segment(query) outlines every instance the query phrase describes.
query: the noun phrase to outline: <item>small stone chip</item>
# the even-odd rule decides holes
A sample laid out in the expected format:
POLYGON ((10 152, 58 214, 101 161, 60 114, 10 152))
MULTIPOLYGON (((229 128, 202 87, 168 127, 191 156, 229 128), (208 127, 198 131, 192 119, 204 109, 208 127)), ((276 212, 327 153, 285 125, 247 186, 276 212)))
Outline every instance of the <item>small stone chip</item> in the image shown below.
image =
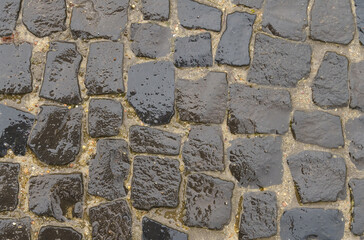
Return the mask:
POLYGON ((12 211, 16 209, 18 204, 19 182, 20 164, 16 163, 4 162, 0 162, 0 190, 1 188, 0 195, 0 212, 3 211, 12 211))
POLYGON ((349 84, 350 90, 350 107, 354 109, 357 109, 363 112, 364 112, 364 61, 359 62, 355 63, 350 63, 349 77, 350 85, 349 84))
POLYGON ((22 218, 17 219, 7 218, 0 218, 0 239, 5 240, 31 240, 31 219, 28 217, 24 217, 22 218))
POLYGON ((141 9, 143 16, 144 20, 149 20, 166 21, 169 19, 170 5, 170 4, 169 0, 142 0, 142 9, 141 9))
POLYGON ((39 240, 81 240, 82 238, 82 234, 70 227, 47 226, 46 226, 44 226, 40 229, 38 239, 39 240))
POLYGON ((149 218, 145 217, 143 217, 142 224, 143 231, 142 240, 188 240, 188 235, 185 233, 174 229, 160 223, 149 218))
POLYGON ((350 141, 349 148, 349 152, 351 160, 359 170, 363 170, 364 168, 364 119, 364 115, 361 115, 360 117, 353 119, 348 120, 345 127, 346 131, 346 136, 349 141, 350 141))
POLYGON ((362 235, 364 232, 364 183, 364 179, 360 179, 354 178, 349 181, 349 185, 351 196, 350 194, 352 206, 350 207, 353 209, 351 215, 352 219, 351 220, 351 226, 350 228, 352 233, 356 235, 362 235))
POLYGON ((0 37, 8 36, 12 34, 15 28, 17 20, 19 15, 21 3, 21 0, 4 0, 0 1, 0 37))

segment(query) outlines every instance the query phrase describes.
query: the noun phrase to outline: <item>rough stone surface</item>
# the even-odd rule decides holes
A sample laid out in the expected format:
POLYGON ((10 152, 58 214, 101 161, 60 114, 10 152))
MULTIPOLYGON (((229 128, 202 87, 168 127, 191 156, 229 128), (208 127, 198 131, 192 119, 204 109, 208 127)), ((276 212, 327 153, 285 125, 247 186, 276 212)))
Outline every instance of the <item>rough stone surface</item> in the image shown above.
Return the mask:
POLYGON ((161 239, 166 240, 188 240, 188 235, 185 233, 174 229, 160 223, 149 218, 145 217, 143 217, 142 223, 143 231, 142 240, 157 240, 161 239))
POLYGON ((18 204, 19 182, 18 177, 19 179, 20 165, 21 164, 16 163, 4 162, 0 162, 0 190, 1 188, 0 197, 0 212, 3 211, 11 211, 15 210, 18 204))
POLYGON ((143 16, 144 20, 150 20, 167 21, 169 18, 170 7, 170 3, 169 0, 142 0, 142 9, 141 9, 143 16))
POLYGON ((70 227, 47 226, 46 226, 45 226, 40 229, 39 233, 38 240, 81 240, 82 238, 82 234, 70 227))
POLYGON ((262 7, 264 0, 232 0, 232 3, 238 5, 243 5, 247 7, 254 8, 258 8, 258 9, 262 7))
POLYGON ((363 170, 364 168, 364 138, 363 134, 364 130, 364 117, 363 115, 357 118, 348 120, 345 127, 346 131, 346 138, 350 141, 349 148, 349 152, 351 160, 359 170, 363 170))
POLYGON ((356 16, 356 20, 357 26, 359 33, 359 39, 361 44, 364 45, 364 2, 360 0, 355 0, 356 16))
POLYGON ((270 37, 264 34, 256 34, 255 47, 253 60, 248 75, 247 80, 253 83, 265 85, 271 85, 285 87, 295 87, 298 81, 309 76, 311 68, 311 48, 308 44, 295 43, 280 39, 270 37))
POLYGON ((364 112, 364 61, 360 61, 362 62, 354 63, 350 63, 349 77, 350 85, 349 83, 350 93, 350 107, 354 109, 357 109, 363 112, 364 112))
POLYGON ((364 183, 364 179, 360 179, 354 178, 349 181, 349 185, 351 196, 351 206, 352 210, 351 215, 352 219, 351 220, 351 232, 356 235, 362 235, 364 232, 364 183))
POLYGON ((1 37, 8 36, 12 34, 15 28, 16 24, 19 14, 21 4, 21 0, 4 0, 0 2, 0 35, 1 37))
POLYGON ((312 144, 327 148, 338 148, 344 146, 344 140, 342 131, 341 120, 339 116, 334 115, 321 111, 312 111, 308 112, 302 111, 295 111, 293 117, 291 126, 293 135, 296 140, 305 143, 312 144))
POLYGON ((0 218, 0 239, 7 240, 9 239, 14 240, 31 240, 31 220, 28 216, 23 218, 16 219, 8 218, 0 218))

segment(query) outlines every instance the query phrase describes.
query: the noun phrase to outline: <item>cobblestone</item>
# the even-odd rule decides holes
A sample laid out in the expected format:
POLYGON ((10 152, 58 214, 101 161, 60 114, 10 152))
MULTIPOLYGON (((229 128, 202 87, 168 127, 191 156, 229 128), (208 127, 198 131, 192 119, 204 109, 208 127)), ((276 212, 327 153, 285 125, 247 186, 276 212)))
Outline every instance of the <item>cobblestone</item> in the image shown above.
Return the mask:
POLYGON ((18 18, 20 10, 21 0, 5 0, 0 2, 0 36, 2 37, 12 35, 16 25, 16 22, 18 18))
POLYGON ((23 218, 16 219, 6 218, 0 218, 0 239, 7 239, 26 240, 30 240, 31 238, 31 220, 28 216, 23 218))
POLYGON ((143 232, 142 239, 145 240, 161 239, 168 240, 185 240, 189 239, 187 234, 174 229, 166 226, 160 223, 146 217, 144 217, 142 221, 143 232))
POLYGON ((45 226, 40 229, 39 234, 38 240, 48 240, 52 239, 67 240, 81 240, 82 238, 82 234, 81 234, 75 230, 69 227, 46 226, 45 226))
POLYGON ((19 180, 20 164, 16 163, 5 162, 1 162, 0 165, 0 190, 1 188, 0 197, 0 211, 12 211, 16 209, 18 204, 19 182, 19 180))

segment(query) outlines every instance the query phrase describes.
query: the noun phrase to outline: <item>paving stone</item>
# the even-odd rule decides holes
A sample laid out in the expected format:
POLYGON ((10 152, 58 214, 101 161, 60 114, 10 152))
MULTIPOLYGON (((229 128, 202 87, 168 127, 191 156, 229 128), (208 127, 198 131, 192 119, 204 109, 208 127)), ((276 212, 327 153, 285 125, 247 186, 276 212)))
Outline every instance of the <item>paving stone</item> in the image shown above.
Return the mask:
POLYGON ((0 37, 8 36, 12 34, 15 28, 17 20, 19 15, 21 3, 21 0, 4 0, 0 2, 0 37))
POLYGON ((206 126, 200 125, 198 126, 192 126, 188 136, 188 140, 184 144, 182 151, 182 156, 184 163, 185 169, 188 171, 222 171, 225 169, 224 160, 224 145, 222 132, 221 127, 216 125, 212 126, 206 126))
POLYGON ((301 202, 304 203, 323 202, 336 201, 340 198, 343 199, 346 195, 346 168, 345 161, 342 157, 334 155, 328 152, 316 151, 304 151, 288 157, 287 160, 293 180, 301 202))
POLYGON ((280 235, 281 239, 301 240, 304 239, 323 239, 338 240, 342 239, 344 232, 344 224, 345 226, 344 218, 342 212, 336 209, 307 208, 293 208, 295 209, 286 210, 283 214, 280 221, 280 235))
POLYGON ((129 137, 130 147, 134 152, 141 153, 159 154, 172 155, 179 155, 181 144, 181 136, 177 134, 153 128, 138 126, 134 125, 129 128, 129 137))
POLYGON ((249 86, 235 83, 230 85, 230 98, 228 119, 227 123, 232 134, 238 134, 269 133, 282 134, 287 132, 289 128, 290 114, 292 110, 290 95, 289 91, 263 88, 253 88, 249 86))
POLYGON ((313 80, 312 89, 312 94, 314 103, 321 107, 327 108, 331 108, 342 107, 347 106, 349 101, 348 78, 348 59, 344 56, 338 54, 334 52, 327 52, 324 57, 321 64, 317 74, 313 80))
POLYGON ((96 240, 113 239, 119 239, 132 240, 132 216, 128 204, 125 200, 119 199, 111 202, 99 204, 98 206, 92 207, 89 210, 90 222, 92 226, 92 239, 96 240))
POLYGON ((364 232, 364 200, 364 179, 360 179, 354 178, 349 181, 349 185, 351 196, 351 206, 352 210, 351 215, 351 224, 350 229, 353 234, 358 235, 362 235, 364 232))
POLYGON ((228 157, 230 161, 230 165, 229 167, 232 174, 237 180, 242 187, 262 188, 282 183, 283 170, 282 163, 282 152, 281 147, 282 141, 282 137, 255 137, 257 138, 245 139, 236 139, 231 142, 231 147, 228 148, 228 157))
POLYGON ((258 9, 262 7, 264 0, 232 0, 232 3, 238 5, 243 5, 247 7, 254 8, 258 8, 258 9))
POLYGON ((28 216, 23 218, 16 219, 8 218, 0 218, 0 239, 7 240, 31 240, 31 220, 28 216))
POLYGON ((307 14, 307 9, 309 0, 289 1, 291 0, 268 0, 264 7, 264 12, 263 16, 262 27, 263 31, 270 33, 274 35, 293 40, 302 41, 306 40, 306 33, 305 29, 308 25, 307 14))
POLYGON ((351 42, 354 36, 355 30, 355 26, 353 12, 352 12, 350 0, 316 0, 312 7, 311 13, 310 34, 311 38, 315 40, 319 40, 325 42, 329 42, 343 44, 347 44, 351 42))
POLYGON ((215 61, 220 64, 225 64, 233 66, 246 66, 250 64, 250 54, 249 47, 253 29, 253 25, 257 16, 250 14, 242 12, 234 12, 234 13, 227 15, 226 29, 223 34, 221 38, 216 52, 215 61))
POLYGON ((131 29, 130 40, 134 42, 131 43, 131 49, 137 57, 156 58, 164 56, 170 53, 170 39, 172 35, 170 28, 164 27, 157 24, 149 23, 131 23, 131 29))
POLYGON ((293 120, 291 124, 292 129, 292 133, 295 139, 300 142, 317 145, 322 147, 329 148, 338 148, 344 146, 344 140, 342 131, 341 120, 339 116, 334 115, 321 111, 312 111, 308 112, 302 111, 295 111, 293 116, 293 120))
POLYGON ((48 99, 67 104, 78 104, 82 101, 78 79, 78 73, 82 57, 77 50, 75 43, 65 42, 50 42, 50 49, 47 54, 47 60, 45 68, 44 78, 39 96, 48 99))
POLYGON ((357 27, 359 32, 359 39, 361 44, 364 45, 364 2, 359 0, 355 0, 356 18, 357 27))
POLYGON ((175 159, 161 158, 154 156, 135 156, 133 163, 133 173, 131 191, 131 198, 133 207, 142 210, 149 210, 156 207, 169 207, 174 208, 178 206, 179 202, 179 189, 181 181, 181 174, 179 168, 179 161, 175 159))
POLYGON ((208 67, 213 65, 212 49, 211 44, 211 33, 203 33, 201 34, 188 36, 186 37, 177 37, 175 41, 174 63, 176 67, 208 67))
POLYGON ((145 217, 143 217, 142 223, 143 231, 142 240, 155 240, 159 239, 168 240, 188 240, 188 235, 185 233, 174 229, 160 223, 149 218, 145 217))
POLYGON ((364 168, 364 138, 363 134, 364 130, 364 117, 363 115, 357 118, 348 120, 345 126, 346 132, 346 138, 350 141, 349 148, 349 153, 351 160, 359 170, 363 170, 364 168))
POLYGON ((142 0, 142 9, 141 9, 143 16, 144 20, 150 20, 167 21, 169 18, 170 7, 170 3, 169 0, 142 0))
POLYGON ((90 48, 87 63, 87 67, 85 81, 85 85, 87 89, 87 94, 90 95, 115 94, 119 94, 125 91, 123 79, 123 61, 124 47, 122 43, 116 42, 95 42, 90 44, 90 48))
POLYGON ((350 99, 350 107, 354 109, 357 109, 363 112, 364 112, 364 61, 359 62, 355 63, 350 63, 349 77, 350 99))
POLYGON ((67 9, 65 0, 55 0, 51 1, 47 0, 23 0, 23 9, 22 18, 23 22, 27 29, 37 37, 42 38, 50 35, 54 33, 66 30, 66 21, 67 15, 66 11, 67 9))
POLYGON ((190 227, 205 227, 214 230, 220 230, 230 222, 232 205, 231 207, 231 201, 234 185, 232 182, 223 180, 221 179, 203 174, 192 174, 188 176, 185 197, 185 205, 186 213, 183 220, 185 224, 190 227))
POLYGON ((18 109, 0 104, 0 116, 4 116, 0 118, 0 157, 4 157, 7 153, 8 149, 11 149, 15 155, 25 155, 26 151, 27 140, 32 128, 35 118, 32 114, 19 110, 18 109))
POLYGON ((152 125, 160 125, 169 123, 174 113, 174 93, 175 89, 174 84, 174 78, 175 72, 173 64, 171 62, 163 61, 151 62, 143 63, 131 66, 128 72, 128 88, 127 97, 128 101, 135 110, 139 118, 145 123, 152 125))
POLYGON ((88 131, 90 136, 94 138, 101 137, 106 137, 115 136, 119 134, 119 130, 123 122, 123 112, 124 110, 120 102, 115 100, 109 99, 91 99, 89 104, 88 119, 88 131))
POLYGON ((255 48, 253 60, 249 71, 247 80, 252 83, 285 87, 295 87, 298 81, 309 76, 311 68, 311 47, 306 44, 290 42, 282 39, 274 38, 268 36, 264 34, 257 34, 255 41, 255 48))
POLYGON ((77 218, 82 218, 83 212, 83 179, 81 173, 73 173, 71 174, 49 174, 29 177, 29 210, 40 216, 54 217, 57 221, 69 221, 65 216, 71 209, 72 217, 77 218))
POLYGON ((40 161, 50 165, 65 165, 75 160, 80 150, 81 140, 82 115, 83 110, 81 107, 70 109, 66 107, 62 107, 47 105, 43 105, 39 114, 36 125, 34 127, 30 136, 28 144, 30 148, 35 154, 40 161))
POLYGON ((38 240, 81 240, 82 238, 82 234, 70 227, 47 226, 46 226, 44 226, 40 229, 39 233, 38 240))
POLYGON ((1 188, 0 197, 0 211, 11 211, 15 210, 18 204, 19 182, 18 178, 19 176, 20 168, 20 164, 16 163, 4 162, 0 162, 0 190, 1 188))
POLYGON ((112 200, 127 196, 127 190, 124 185, 124 181, 128 178, 130 165, 128 143, 122 139, 100 139, 97 143, 97 149, 96 156, 92 158, 89 164, 89 175, 90 177, 88 185, 88 190, 89 194, 103 197, 109 200, 112 200))
POLYGON ((87 39, 98 38, 102 38, 107 39, 116 40, 120 39, 121 35, 125 28, 128 20, 128 14, 129 0, 90 0, 85 3, 75 7, 73 7, 71 20, 70 27, 72 34, 75 38, 87 39))
POLYGON ((221 29, 222 11, 217 8, 207 5, 191 0, 178 0, 177 4, 178 16, 181 25, 188 29, 204 29, 219 32, 221 29))
POLYGON ((265 191, 263 192, 248 192, 243 195, 243 212, 241 216, 239 234, 239 240, 247 240, 251 239, 264 238, 273 236, 277 234, 277 200, 275 192, 265 191))
POLYGON ((183 121, 187 121, 199 123, 212 123, 221 124, 224 120, 226 113, 228 94, 227 74, 220 72, 209 72, 206 76, 198 80, 190 81, 192 80, 179 79, 176 84, 176 107, 179 114, 179 119, 183 121))

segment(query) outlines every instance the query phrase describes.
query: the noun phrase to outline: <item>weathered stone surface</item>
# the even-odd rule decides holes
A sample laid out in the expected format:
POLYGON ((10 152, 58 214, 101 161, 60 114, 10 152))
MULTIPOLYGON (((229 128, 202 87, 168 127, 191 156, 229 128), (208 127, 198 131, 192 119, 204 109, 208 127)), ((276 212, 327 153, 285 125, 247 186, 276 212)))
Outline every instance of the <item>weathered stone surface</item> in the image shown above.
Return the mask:
POLYGON ((230 222, 231 212, 231 201, 234 185, 232 182, 227 181, 203 174, 192 174, 188 176, 186 189, 185 202, 186 214, 183 220, 186 225, 190 227, 205 227, 209 229, 220 230, 230 222))
POLYGON ((171 62, 163 61, 157 62, 148 62, 131 66, 128 72, 128 88, 127 97, 128 101, 135 110, 139 118, 145 123, 152 125, 160 125, 169 123, 174 113, 174 78, 175 70, 173 65, 171 62))
POLYGON ((41 97, 52 100, 67 104, 78 104, 82 101, 78 79, 78 73, 82 57, 77 50, 75 43, 65 42, 50 42, 50 48, 47 54, 47 60, 45 68, 44 78, 39 95, 41 97))
POLYGON ((321 111, 312 111, 308 112, 302 111, 295 111, 293 117, 292 123, 291 125, 294 138, 298 141, 305 143, 317 145, 328 148, 338 148, 344 146, 344 140, 342 131, 341 120, 339 116, 334 115, 321 111))
POLYGON ((134 125, 129 128, 129 137, 130 147, 134 152, 141 153, 159 154, 172 155, 179 155, 181 144, 181 136, 177 134, 153 128, 138 126, 134 125))
POLYGON ((228 121, 227 123, 230 129, 231 133, 236 134, 268 133, 283 134, 287 132, 289 128, 290 113, 292 109, 291 101, 289 92, 285 90, 278 90, 263 88, 253 88, 249 86, 235 83, 230 85, 230 99, 228 117, 228 121))
POLYGON ((222 131, 220 126, 202 126, 192 126, 188 136, 188 140, 184 144, 182 152, 182 158, 184 162, 185 168, 188 171, 221 171, 225 169, 224 160, 224 147, 222 131))
POLYGON ((97 149, 96 156, 90 160, 88 190, 89 194, 103 197, 109 200, 112 200, 126 196, 127 190, 124 185, 124 181, 128 178, 130 165, 128 143, 122 139, 100 139, 97 143, 97 149))
POLYGON ((352 211, 351 214, 352 219, 351 220, 351 226, 350 228, 352 233, 356 235, 362 235, 364 232, 364 183, 364 179, 360 179, 354 178, 349 181, 349 185, 351 196, 350 194, 352 206, 351 204, 352 211))
POLYGON ((313 81, 312 90, 312 94, 314 103, 321 107, 327 108, 331 108, 342 107, 347 106, 349 101, 348 78, 348 59, 344 56, 338 54, 334 52, 327 52, 324 57, 317 74, 313 81))
POLYGON ((182 232, 179 231, 169 227, 158 222, 146 217, 143 217, 142 223, 143 231, 142 240, 155 240, 159 239, 168 240, 188 240, 188 236, 186 233, 182 232))
POLYGON ((142 0, 142 9, 141 9, 143 16, 144 20, 152 20, 167 21, 169 18, 170 7, 170 3, 169 0, 142 0))
POLYGON ((157 24, 149 23, 131 23, 131 29, 130 40, 134 42, 131 43, 131 49, 136 56, 139 57, 156 58, 161 57, 167 55, 170 51, 170 39, 172 35, 170 28, 164 27, 157 24))
POLYGON ((220 31, 221 29, 222 11, 216 8, 191 0, 178 0, 177 5, 179 21, 182 26, 188 29, 203 29, 215 31, 220 31))
POLYGON ((123 76, 123 61, 124 47, 122 43, 114 42, 95 42, 90 44, 90 49, 87 62, 87 68, 85 80, 85 85, 87 89, 87 94, 90 95, 113 94, 123 93, 125 91, 124 87, 123 76))
POLYGON ((253 60, 248 75, 248 81, 258 84, 279 86, 284 87, 295 87, 298 81, 309 76, 311 68, 311 48, 308 44, 295 43, 280 39, 270 37, 264 34, 256 34, 255 47, 253 60))
POLYGON ((62 107, 47 105, 43 105, 38 116, 37 122, 31 133, 28 144, 30 148, 35 154, 40 161, 52 165, 65 165, 75 160, 80 150, 81 140, 82 113, 83 109, 81 107, 70 109, 62 107))
POLYGON ((14 29, 15 29, 16 24, 19 14, 21 4, 21 0, 2 0, 0 3, 0 37, 8 36, 12 34, 14 29))
POLYGON ((350 85, 349 83, 350 93, 350 107, 354 109, 357 109, 364 112, 364 61, 359 62, 355 63, 350 63, 349 77, 350 85))
POLYGON ((355 0, 356 18, 357 27, 359 32, 359 39, 361 44, 364 45, 364 2, 360 0, 355 0))
POLYGON ((108 39, 115 40, 119 39, 126 26, 128 18, 128 14, 129 0, 90 0, 73 8, 72 12, 72 16, 70 26, 71 31, 74 38, 88 39, 97 38, 103 38, 108 39))
POLYGON ((281 147, 282 141, 282 137, 257 137, 250 139, 237 139, 231 142, 231 147, 228 148, 228 157, 230 161, 230 165, 229 167, 232 174, 237 180, 241 186, 245 187, 260 188, 266 187, 279 184, 282 182, 283 171, 282 162, 282 152, 281 147))
POLYGON ((238 5, 243 5, 247 7, 254 8, 261 8, 264 1, 265 0, 232 0, 232 3, 238 5))
POLYGON ((280 221, 280 235, 281 239, 290 239, 294 240, 309 239, 320 239, 341 240, 343 236, 344 232, 344 224, 345 226, 344 218, 342 212, 336 209, 326 209, 328 210, 317 208, 296 208, 285 211, 283 214, 280 221))
POLYGON ((181 174, 179 168, 179 161, 174 159, 165 158, 161 158, 153 156, 135 156, 133 163, 133 173, 131 191, 131 196, 132 204, 135 208, 143 210, 149 210, 155 207, 177 207, 179 202, 179 189, 181 181, 181 174))
POLYGON ((275 192, 266 191, 264 192, 248 192, 243 195, 243 212, 241 216, 239 234, 239 240, 245 240, 261 238, 270 237, 276 235, 277 231, 277 200, 275 192))
POLYGON ((16 163, 4 162, 0 162, 0 190, 1 188, 0 195, 0 211, 12 211, 16 209, 18 203, 19 183, 18 177, 20 170, 20 164, 16 163))
POLYGON ((70 227, 47 226, 46 226, 44 226, 40 229, 39 233, 38 240, 81 240, 82 238, 82 234, 70 227))
POLYGON ((0 218, 0 239, 8 240, 31 240, 31 220, 28 216, 23 218, 16 219, 8 218, 0 218))
POLYGON ((228 92, 227 74, 220 72, 209 72, 204 78, 197 80, 190 81, 192 80, 179 79, 176 84, 177 91, 176 92, 176 107, 181 121, 189 121, 199 123, 222 123, 225 117, 227 104, 228 92))
POLYGON ((92 239, 96 240, 113 239, 119 239, 132 240, 132 216, 128 204, 125 200, 119 199, 111 202, 99 204, 98 206, 92 207, 89 210, 90 222, 92 226, 92 239))
POLYGON ((90 136, 95 138, 100 137, 106 137, 115 136, 119 134, 119 130, 123 122, 123 112, 124 110, 120 102, 115 100, 109 99, 91 99, 89 104, 88 117, 88 131, 90 136))
POLYGON ((213 60, 211 42, 211 33, 203 33, 201 34, 188 36, 186 37, 180 37, 176 38, 175 42, 174 63, 176 67, 208 67, 213 65, 213 60))
POLYGON ((350 0, 316 0, 312 6, 311 15, 310 31, 310 35, 312 39, 327 42, 346 44, 350 43, 354 37, 355 29, 354 17, 352 12, 350 0))
POLYGON ((51 174, 35 176, 30 177, 29 182, 29 210, 38 215, 41 216, 53 217, 59 221, 65 221, 69 220, 65 216, 70 210, 72 213, 72 217, 78 218, 82 218, 83 212, 83 179, 81 173, 73 173, 71 174, 51 174))
POLYGON ((0 104, 0 121, 0 157, 4 157, 7 153, 8 149, 11 149, 15 155, 25 155, 26 151, 27 140, 32 128, 35 118, 32 114, 19 110, 18 109, 0 104))
POLYGON ((346 131, 346 136, 349 141, 350 141, 349 148, 349 152, 351 160, 359 170, 363 170, 364 168, 364 134, 363 136, 364 128, 364 117, 363 115, 359 117, 354 119, 348 120, 345 127, 346 131))
POLYGON ((346 169, 345 160, 341 157, 333 155, 329 152, 313 151, 304 151, 288 157, 287 160, 293 180, 301 202, 304 203, 336 201, 340 198, 345 198, 346 194, 345 181, 346 183, 346 169))

